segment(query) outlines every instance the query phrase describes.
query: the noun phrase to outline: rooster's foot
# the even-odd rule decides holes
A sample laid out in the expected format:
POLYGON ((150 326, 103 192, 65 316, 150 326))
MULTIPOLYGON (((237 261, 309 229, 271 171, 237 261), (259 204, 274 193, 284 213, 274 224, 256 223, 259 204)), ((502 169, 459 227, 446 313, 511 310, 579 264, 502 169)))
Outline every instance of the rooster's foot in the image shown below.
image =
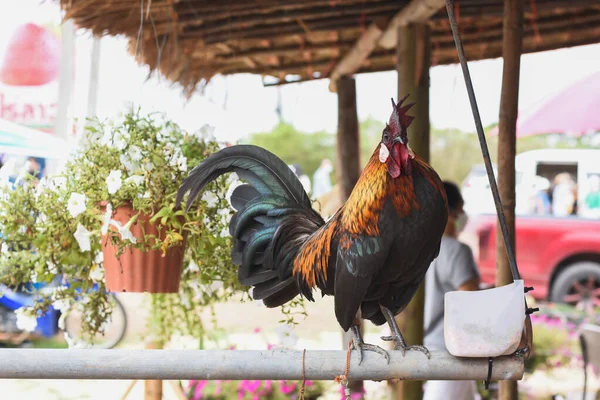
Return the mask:
POLYGON ((387 341, 395 341, 395 350, 400 350, 404 357, 407 350, 414 350, 423 352, 429 360, 430 356, 430 352, 425 346, 419 345, 414 345, 408 346, 405 341, 403 337, 397 324, 393 314, 389 309, 385 307, 380 305, 380 308, 387 322, 390 327, 392 334, 391 336, 387 336, 381 337, 382 340, 387 341))
POLYGON ((384 349, 378 346, 370 344, 364 343, 364 342, 360 333, 360 328, 356 325, 352 326, 353 337, 353 341, 352 345, 353 349, 358 351, 358 355, 359 365, 360 365, 363 359, 363 351, 370 351, 375 352, 383 356, 388 364, 390 360, 388 352, 384 349))
POLYGON ((412 345, 408 346, 405 342, 401 335, 399 336, 385 336, 381 337, 382 340, 387 341, 395 341, 395 350, 400 350, 403 356, 405 356, 406 351, 411 350, 420 351, 424 353, 430 359, 430 352, 425 346, 421 345, 412 345))

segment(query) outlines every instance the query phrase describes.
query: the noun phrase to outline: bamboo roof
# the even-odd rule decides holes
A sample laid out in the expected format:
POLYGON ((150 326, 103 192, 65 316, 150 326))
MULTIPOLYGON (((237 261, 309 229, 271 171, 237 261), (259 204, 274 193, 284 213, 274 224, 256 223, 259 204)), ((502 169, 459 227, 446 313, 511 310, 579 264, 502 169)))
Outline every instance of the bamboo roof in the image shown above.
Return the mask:
MULTIPOLYGON (((186 93, 191 94, 216 74, 251 73, 274 76, 276 84, 333 77, 343 74, 394 70, 396 65, 395 26, 422 20, 426 20, 431 29, 432 65, 457 63, 457 57, 443 0, 126 0, 59 0, 67 18, 72 18, 79 27, 89 29, 96 35, 126 35, 129 39, 129 49, 139 62, 159 71, 168 79, 182 85, 186 93)), ((600 42, 600 6, 597 0, 525 0, 525 14, 523 52, 527 53, 600 42)), ((468 60, 494 58, 502 56, 503 0, 455 0, 455 6, 468 60)))

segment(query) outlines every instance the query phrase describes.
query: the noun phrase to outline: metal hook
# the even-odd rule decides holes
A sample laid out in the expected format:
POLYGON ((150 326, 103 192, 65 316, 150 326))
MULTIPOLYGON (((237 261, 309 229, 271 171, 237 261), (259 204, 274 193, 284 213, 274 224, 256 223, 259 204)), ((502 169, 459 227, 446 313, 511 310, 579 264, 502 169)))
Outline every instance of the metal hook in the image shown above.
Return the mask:
POLYGON ((493 359, 494 358, 490 357, 488 359, 488 369, 487 378, 484 382, 485 389, 488 390, 489 390, 489 386, 492 374, 493 363, 493 359))

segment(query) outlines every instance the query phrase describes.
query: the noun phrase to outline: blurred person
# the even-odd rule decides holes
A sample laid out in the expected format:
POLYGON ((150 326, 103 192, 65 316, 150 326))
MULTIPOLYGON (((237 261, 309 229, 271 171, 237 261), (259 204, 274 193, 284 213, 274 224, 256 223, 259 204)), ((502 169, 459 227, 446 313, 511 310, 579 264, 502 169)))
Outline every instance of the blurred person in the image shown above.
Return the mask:
POLYGON ((28 173, 38 180, 44 175, 45 171, 45 160, 44 158, 34 157, 28 157, 29 165, 28 169, 28 173))
MULTIPOLYGON (((457 239, 466 225, 468 219, 463 209, 464 201, 459 188, 453 183, 445 181, 444 186, 447 195, 449 211, 447 224, 441 242, 439 255, 431 264, 425 277, 424 334, 424 345, 431 350, 446 350, 444 335, 444 298, 446 293, 457 290, 466 291, 474 291, 479 289, 480 281, 480 275, 474 259, 472 251, 468 246, 457 239)), ((473 400, 481 398, 477 390, 476 381, 451 381, 431 380, 425 385, 424 400, 473 400)))
POLYGON ((313 176, 313 183, 312 198, 318 198, 332 190, 332 185, 330 175, 333 170, 332 162, 327 158, 323 159, 319 167, 315 172, 313 176))
POLYGON ((294 164, 289 167, 295 172, 295 173, 298 177, 305 191, 309 194, 311 193, 311 183, 310 178, 306 175, 298 164, 294 164))
POLYGON ((536 215, 549 215, 551 212, 551 203, 548 192, 550 188, 550 184, 549 180, 543 177, 539 176, 535 176, 532 186, 533 190, 533 193, 529 200, 529 206, 528 213, 536 215))
POLYGON ((585 214, 596 218, 600 218, 600 175, 594 174, 589 176, 588 180, 589 190, 588 194, 585 197, 584 204, 585 214))
POLYGON ((575 199, 573 193, 573 189, 574 183, 569 173, 565 172, 556 175, 554 180, 555 186, 552 193, 552 211, 554 216, 565 216, 572 215, 575 199))

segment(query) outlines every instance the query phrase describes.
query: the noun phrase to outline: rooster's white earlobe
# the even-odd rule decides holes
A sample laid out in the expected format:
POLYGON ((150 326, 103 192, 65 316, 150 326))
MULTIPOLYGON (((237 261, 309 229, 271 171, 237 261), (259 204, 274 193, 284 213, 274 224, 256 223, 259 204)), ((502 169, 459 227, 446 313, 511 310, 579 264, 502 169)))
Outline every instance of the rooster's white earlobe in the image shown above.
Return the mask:
POLYGON ((379 153, 379 159, 382 163, 386 162, 390 154, 388 148, 384 145, 386 144, 381 143, 379 153))

